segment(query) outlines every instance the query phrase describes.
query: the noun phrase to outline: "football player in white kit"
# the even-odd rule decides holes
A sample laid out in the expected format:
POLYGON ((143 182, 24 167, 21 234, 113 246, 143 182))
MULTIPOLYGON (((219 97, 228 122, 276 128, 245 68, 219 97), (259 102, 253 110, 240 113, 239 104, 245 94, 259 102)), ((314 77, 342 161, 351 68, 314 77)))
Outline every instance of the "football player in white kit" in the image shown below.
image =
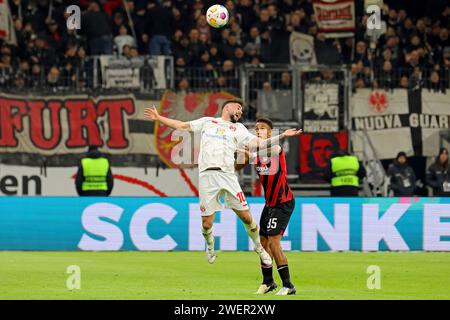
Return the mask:
POLYGON ((191 121, 185 122, 161 116, 154 106, 144 109, 144 116, 153 121, 158 121, 171 128, 193 132, 201 132, 200 150, 198 159, 199 173, 199 198, 202 217, 202 232, 207 244, 207 256, 209 264, 215 262, 217 255, 214 249, 213 224, 216 211, 223 209, 219 199, 223 196, 225 207, 232 209, 242 221, 246 231, 253 242, 256 251, 265 265, 272 265, 272 259, 260 243, 258 226, 251 214, 247 203, 235 173, 235 152, 247 146, 249 149, 264 148, 284 137, 294 136, 300 134, 302 130, 292 129, 286 130, 282 135, 263 140, 250 133, 244 125, 237 122, 242 117, 242 106, 240 101, 225 101, 222 107, 222 116, 217 118, 205 117, 191 121))

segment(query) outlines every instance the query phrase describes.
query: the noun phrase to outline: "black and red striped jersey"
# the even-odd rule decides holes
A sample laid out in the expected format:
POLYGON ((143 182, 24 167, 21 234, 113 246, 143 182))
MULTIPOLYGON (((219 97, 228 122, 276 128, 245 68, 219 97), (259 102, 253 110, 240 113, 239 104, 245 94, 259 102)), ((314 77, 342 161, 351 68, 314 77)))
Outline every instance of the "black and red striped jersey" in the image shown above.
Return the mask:
POLYGON ((269 157, 261 157, 257 155, 255 161, 255 168, 259 176, 260 181, 263 187, 266 201, 266 206, 273 207, 277 205, 293 199, 293 194, 287 181, 287 175, 286 160, 284 151, 282 148, 279 154, 269 157))

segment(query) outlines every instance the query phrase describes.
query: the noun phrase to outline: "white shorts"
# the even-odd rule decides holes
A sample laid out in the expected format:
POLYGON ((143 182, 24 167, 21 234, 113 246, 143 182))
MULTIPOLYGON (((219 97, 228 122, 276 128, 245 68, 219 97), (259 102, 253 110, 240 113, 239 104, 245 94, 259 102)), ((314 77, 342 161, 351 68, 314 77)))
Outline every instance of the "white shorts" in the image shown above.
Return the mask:
POLYGON ((211 216, 213 213, 222 209, 220 198, 224 197, 224 207, 241 211, 249 209, 247 202, 240 186, 236 175, 232 173, 228 173, 218 170, 207 170, 199 173, 199 195, 200 207, 202 216, 211 216))

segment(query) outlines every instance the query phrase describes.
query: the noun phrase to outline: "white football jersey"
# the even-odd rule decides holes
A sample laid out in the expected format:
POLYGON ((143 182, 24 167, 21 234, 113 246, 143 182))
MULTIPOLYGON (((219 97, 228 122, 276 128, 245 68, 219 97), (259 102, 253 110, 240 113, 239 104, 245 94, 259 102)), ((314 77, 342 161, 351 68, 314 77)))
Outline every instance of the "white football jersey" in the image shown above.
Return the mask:
POLYGON ((237 149, 241 148, 257 136, 250 133, 246 127, 242 124, 225 121, 221 118, 205 117, 189 122, 193 132, 201 132, 200 150, 198 159, 199 173, 208 168, 217 167, 221 168, 223 172, 235 173, 234 165, 235 161, 234 154, 237 149))

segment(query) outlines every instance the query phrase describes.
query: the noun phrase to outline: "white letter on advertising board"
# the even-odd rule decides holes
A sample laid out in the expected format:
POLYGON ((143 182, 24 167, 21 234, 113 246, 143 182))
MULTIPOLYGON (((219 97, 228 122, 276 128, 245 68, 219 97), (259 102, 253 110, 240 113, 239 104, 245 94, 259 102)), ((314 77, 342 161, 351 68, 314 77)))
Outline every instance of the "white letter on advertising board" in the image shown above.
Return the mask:
POLYGON ((314 251, 318 249, 318 235, 319 233, 332 251, 342 251, 349 250, 350 246, 349 213, 349 204, 334 204, 334 226, 331 224, 318 207, 316 204, 303 204, 302 207, 302 250, 309 251, 314 251))
POLYGON ((159 203, 155 203, 141 206, 133 216, 130 222, 130 236, 133 243, 138 250, 160 250, 164 251, 168 250, 172 250, 178 245, 170 235, 166 235, 160 239, 152 239, 147 232, 149 222, 153 219, 162 219, 166 224, 170 223, 177 213, 173 208, 167 205, 159 203))
POLYGON ((394 204, 390 206, 383 215, 379 219, 379 204, 363 204, 362 231, 362 251, 379 251, 379 241, 384 240, 389 250, 394 250, 409 251, 410 249, 395 226, 397 222, 409 208, 411 204, 394 204))
POLYGON ((105 250, 120 250, 123 244, 124 237, 119 227, 109 222, 103 220, 100 218, 106 218, 115 222, 120 220, 123 210, 122 208, 116 205, 108 203, 97 203, 87 207, 82 214, 82 225, 85 231, 104 239, 105 240, 98 240, 91 237, 86 234, 83 235, 78 245, 79 249, 84 250, 102 251, 105 250))
POLYGON ((69 276, 66 281, 66 286, 68 290, 77 290, 81 289, 81 270, 79 266, 77 265, 71 265, 67 267, 66 272, 69 276))
POLYGON ((442 237, 447 237, 450 239, 450 221, 445 222, 441 222, 441 219, 444 218, 450 219, 450 204, 424 204, 423 233, 423 250, 430 251, 450 251, 450 242, 449 240, 445 241, 440 238, 442 237))
POLYGON ((369 267, 368 265, 366 272, 370 275, 367 280, 366 284, 368 289, 372 290, 375 289, 381 289, 381 270, 379 266, 375 265, 370 265, 369 267))
MULTIPOLYGON (((217 250, 237 250, 237 232, 236 228, 237 226, 236 215, 231 209, 225 209, 221 211, 220 218, 220 222, 214 222, 213 229, 213 233, 215 237, 215 246, 217 250)), ((191 203, 189 206, 189 250, 205 250, 206 244, 201 231, 202 224, 201 221, 201 211, 198 203, 191 203)))

